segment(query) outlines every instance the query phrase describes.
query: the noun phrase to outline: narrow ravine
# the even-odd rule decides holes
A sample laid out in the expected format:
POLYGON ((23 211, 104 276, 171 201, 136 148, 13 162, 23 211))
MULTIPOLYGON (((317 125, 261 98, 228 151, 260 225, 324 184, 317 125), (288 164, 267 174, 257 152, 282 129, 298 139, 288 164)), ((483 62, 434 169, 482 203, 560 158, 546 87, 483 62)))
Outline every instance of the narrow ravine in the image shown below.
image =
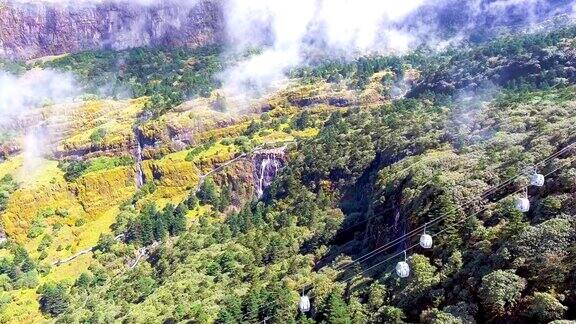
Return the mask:
POLYGON ((135 178, 137 188, 141 188, 145 182, 145 177, 142 164, 143 160, 142 153, 143 155, 143 148, 142 133, 136 126, 133 131, 134 131, 134 138, 136 143, 133 153, 135 164, 136 177, 135 178))

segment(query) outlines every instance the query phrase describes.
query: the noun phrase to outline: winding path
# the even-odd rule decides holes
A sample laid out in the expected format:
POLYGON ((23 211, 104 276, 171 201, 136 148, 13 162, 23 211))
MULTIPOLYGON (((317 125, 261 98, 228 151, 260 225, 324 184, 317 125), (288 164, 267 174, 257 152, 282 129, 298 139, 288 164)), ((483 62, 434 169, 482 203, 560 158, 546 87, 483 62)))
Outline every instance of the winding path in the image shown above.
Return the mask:
MULTIPOLYGON (((67 258, 63 259, 59 259, 53 262, 52 263, 53 266, 59 266, 70 262, 84 254, 91 252, 96 248, 96 245, 89 248, 82 250, 71 256, 67 258)), ((117 241, 121 241, 122 238, 124 238, 125 234, 120 234, 113 238, 117 241)))

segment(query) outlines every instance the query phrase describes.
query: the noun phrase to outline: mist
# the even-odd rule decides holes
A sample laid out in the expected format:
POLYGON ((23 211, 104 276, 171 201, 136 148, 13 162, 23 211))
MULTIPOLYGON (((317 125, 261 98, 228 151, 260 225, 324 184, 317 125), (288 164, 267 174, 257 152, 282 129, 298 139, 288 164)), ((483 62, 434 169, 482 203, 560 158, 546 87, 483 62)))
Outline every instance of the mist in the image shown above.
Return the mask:
POLYGON ((311 57, 321 56, 334 58, 351 59, 362 55, 379 54, 402 54, 421 46, 426 46, 436 51, 470 40, 474 33, 480 33, 504 25, 520 25, 530 27, 553 15, 574 10, 569 1, 520 0, 473 1, 442 0, 416 0, 400 2, 389 0, 296 0, 289 3, 279 0, 255 0, 251 1, 229 0, 225 2, 224 12, 230 52, 240 53, 252 48, 262 48, 261 53, 241 62, 225 71, 220 77, 227 95, 257 97, 275 89, 285 81, 287 72, 294 67, 309 63, 311 57))
POLYGON ((49 127, 51 116, 44 115, 32 117, 27 113, 31 113, 45 105, 61 103, 72 101, 81 93, 73 75, 69 73, 63 73, 51 70, 32 69, 21 75, 15 75, 0 71, 0 126, 1 130, 11 129, 16 132, 25 134, 22 146, 24 161, 24 172, 33 172, 40 164, 40 160, 46 152, 46 148, 48 132, 45 130, 49 127), (30 120, 25 120, 28 115, 30 120))
POLYGON ((74 5, 74 7, 90 5, 104 4, 109 3, 125 3, 129 4, 147 6, 160 5, 168 3, 177 3, 183 5, 193 5, 198 1, 194 0, 188 1, 184 0, 164 1, 158 0, 6 0, 7 3, 32 4, 36 4, 41 3, 53 5, 74 5))
POLYGON ((74 76, 70 73, 64 73, 51 70, 33 69, 21 75, 17 76, 0 70, 0 124, 9 122, 11 118, 19 116, 24 112, 48 104, 72 100, 79 92, 74 76))

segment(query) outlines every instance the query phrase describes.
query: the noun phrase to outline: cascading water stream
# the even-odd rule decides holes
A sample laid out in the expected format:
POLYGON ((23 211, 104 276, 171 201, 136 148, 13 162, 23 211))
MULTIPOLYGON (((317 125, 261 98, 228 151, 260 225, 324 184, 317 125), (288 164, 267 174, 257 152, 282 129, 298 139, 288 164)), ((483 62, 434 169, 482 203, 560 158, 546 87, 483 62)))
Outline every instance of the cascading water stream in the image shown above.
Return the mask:
POLYGON ((254 158, 255 174, 254 172, 255 178, 256 193, 258 198, 262 197, 266 188, 269 187, 276 176, 279 170, 284 164, 284 156, 283 151, 266 151, 264 152, 260 152, 255 154, 254 158))
POLYGON ((258 197, 260 197, 263 195, 264 187, 264 181, 265 173, 266 169, 270 162, 271 161, 267 158, 266 158, 262 160, 261 164, 260 168, 261 167, 259 183, 258 185, 257 192, 258 197))
POLYGON ((136 164, 135 163, 136 171, 136 175, 135 179, 137 188, 141 188, 144 184, 145 182, 145 178, 142 165, 143 158, 142 157, 142 152, 143 150, 141 138, 139 131, 136 128, 134 131, 134 136, 136 143, 136 148, 134 152, 134 157, 136 164))

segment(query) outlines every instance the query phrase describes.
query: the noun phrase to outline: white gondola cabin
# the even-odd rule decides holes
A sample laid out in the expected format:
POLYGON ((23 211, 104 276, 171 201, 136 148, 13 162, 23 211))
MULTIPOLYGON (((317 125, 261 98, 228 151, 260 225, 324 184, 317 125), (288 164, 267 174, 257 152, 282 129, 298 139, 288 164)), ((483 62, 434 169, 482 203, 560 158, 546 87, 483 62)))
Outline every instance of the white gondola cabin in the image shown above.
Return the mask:
POLYGON ((431 235, 427 234, 424 232, 420 237, 420 239, 419 243, 421 247, 425 249, 429 249, 431 248, 433 244, 433 240, 431 235))
POLYGON ((541 187, 544 185, 545 179, 544 175, 537 173, 535 173, 531 176, 530 180, 530 184, 533 186, 541 187))
POLYGON ((410 272, 410 268, 407 262, 407 253, 405 249, 404 254, 404 261, 401 261, 397 263, 395 270, 396 270, 396 274, 401 278, 405 278, 409 276, 410 272))
POLYGON ((309 297, 307 295, 303 295, 300 297, 299 306, 299 310, 303 313, 310 311, 311 306, 309 297))
POLYGON ((396 274, 401 278, 405 278, 409 276, 410 274, 410 268, 407 262, 405 261, 401 261, 397 263, 395 270, 396 270, 396 274))
POLYGON ((523 213, 525 213, 529 211, 530 207, 530 202, 528 198, 526 197, 518 197, 516 201, 516 206, 515 204, 516 209, 523 213))
POLYGON ((430 249, 432 246, 433 245, 433 241, 432 236, 426 233, 426 228, 428 224, 426 223, 424 226, 423 234, 420 237, 419 243, 422 248, 426 249, 430 249))

